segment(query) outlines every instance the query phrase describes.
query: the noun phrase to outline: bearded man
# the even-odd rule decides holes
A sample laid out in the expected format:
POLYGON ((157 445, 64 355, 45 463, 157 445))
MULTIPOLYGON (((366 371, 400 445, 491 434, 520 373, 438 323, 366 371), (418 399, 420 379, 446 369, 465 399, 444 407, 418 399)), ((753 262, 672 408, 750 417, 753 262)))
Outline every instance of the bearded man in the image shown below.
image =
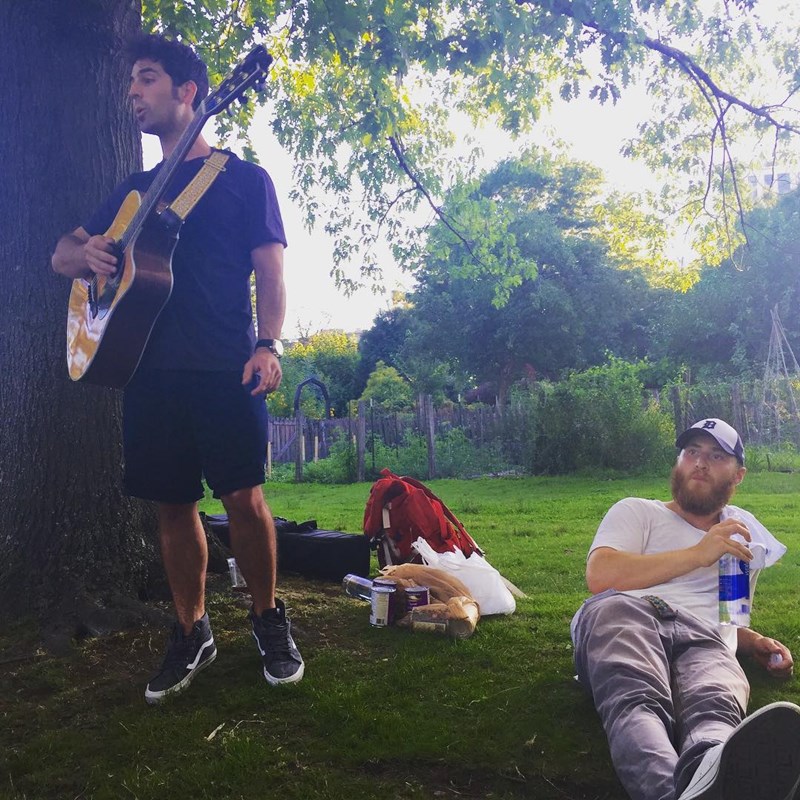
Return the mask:
POLYGON ((773 565, 787 550, 751 514, 728 503, 746 473, 743 442, 733 427, 719 419, 703 419, 684 432, 675 441, 679 454, 672 474, 670 503, 629 497, 615 504, 603 518, 589 552, 585 577, 591 596, 572 619, 572 634, 578 679, 593 698, 607 735, 614 768, 632 800, 791 800, 800 782, 800 707, 788 702, 773 703, 745 717, 750 687, 736 656, 749 656, 775 678, 791 677, 794 659, 785 645, 746 627, 719 624, 719 559, 727 553, 749 563, 751 596, 760 567, 773 565))

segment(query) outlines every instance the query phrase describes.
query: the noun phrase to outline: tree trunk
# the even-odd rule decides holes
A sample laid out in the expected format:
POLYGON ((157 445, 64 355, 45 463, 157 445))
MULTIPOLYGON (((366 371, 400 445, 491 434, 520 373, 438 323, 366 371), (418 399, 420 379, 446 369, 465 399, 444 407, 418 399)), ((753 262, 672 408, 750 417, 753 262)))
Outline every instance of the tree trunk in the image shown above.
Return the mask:
POLYGON ((0 503, 0 613, 43 613, 77 630, 104 626, 87 618, 99 609, 117 606, 141 592, 154 556, 154 519, 151 507, 125 498, 121 491, 120 394, 113 390, 70 382, 66 370, 65 326, 69 281, 51 272, 50 255, 60 235, 81 225, 117 182, 141 163, 140 140, 126 103, 129 69, 121 53, 123 40, 140 29, 140 0, 88 0, 78 3, 59 0, 7 0, 0 4, 0 71, 4 86, 4 128, 0 141, 3 178, 0 188, 0 264, 4 301, 0 321, 0 503))

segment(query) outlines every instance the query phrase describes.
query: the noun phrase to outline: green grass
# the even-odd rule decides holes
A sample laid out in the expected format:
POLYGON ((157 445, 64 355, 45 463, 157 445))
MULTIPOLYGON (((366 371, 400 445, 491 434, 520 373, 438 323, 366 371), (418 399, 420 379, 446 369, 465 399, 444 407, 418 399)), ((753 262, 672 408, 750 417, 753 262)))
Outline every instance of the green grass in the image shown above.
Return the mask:
MULTIPOLYGON (((528 594, 512 617, 482 619, 473 638, 457 641, 369 626, 367 605, 343 596, 338 585, 281 575, 280 590, 291 609, 297 639, 308 665, 305 680, 294 686, 269 688, 263 680, 245 618, 243 600, 230 594, 225 575, 210 578, 209 609, 219 650, 218 661, 196 679, 190 692, 161 707, 148 708, 143 701, 144 682, 161 658, 165 632, 154 626, 82 642, 65 658, 38 653, 31 629, 22 624, 0 635, 0 798, 13 800, 213 798, 217 800, 378 798, 406 800, 467 797, 596 800, 624 798, 609 761, 605 739, 591 703, 574 683, 568 621, 586 594, 583 577, 584 556, 599 521, 611 503, 627 495, 666 498, 666 479, 508 478, 430 482, 486 551, 489 561, 528 594)), ((736 501, 753 511, 790 549, 780 564, 760 577, 753 626, 800 652, 800 617, 797 606, 800 542, 796 524, 800 502, 800 474, 760 473, 747 476, 736 501)), ((315 517, 321 527, 359 531, 369 487, 269 484, 265 492, 275 514, 299 521, 315 517)), ((800 689, 794 680, 779 685, 746 664, 753 685, 752 708, 780 698, 800 703, 800 689)), ((206 512, 222 510, 212 501, 204 502, 206 512)))

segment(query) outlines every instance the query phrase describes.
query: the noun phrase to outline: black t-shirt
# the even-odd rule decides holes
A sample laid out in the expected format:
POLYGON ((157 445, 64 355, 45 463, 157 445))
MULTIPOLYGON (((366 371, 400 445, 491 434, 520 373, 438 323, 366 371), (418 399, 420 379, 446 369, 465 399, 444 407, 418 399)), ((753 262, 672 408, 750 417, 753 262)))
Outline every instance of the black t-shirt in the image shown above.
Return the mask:
MULTIPOLYGON (((141 368, 209 370, 240 369, 251 355, 255 340, 250 293, 251 250, 270 242, 279 242, 286 246, 286 239, 273 183, 266 171, 229 153, 225 168, 192 211, 180 230, 179 240, 172 259, 174 283, 172 293, 154 327, 140 364, 141 368)), ((83 228, 91 235, 102 234, 109 228, 125 196, 133 189, 145 193, 162 165, 149 171, 135 173, 123 181, 83 228)), ((203 157, 181 163, 162 198, 168 203, 175 199, 202 167, 203 157)))

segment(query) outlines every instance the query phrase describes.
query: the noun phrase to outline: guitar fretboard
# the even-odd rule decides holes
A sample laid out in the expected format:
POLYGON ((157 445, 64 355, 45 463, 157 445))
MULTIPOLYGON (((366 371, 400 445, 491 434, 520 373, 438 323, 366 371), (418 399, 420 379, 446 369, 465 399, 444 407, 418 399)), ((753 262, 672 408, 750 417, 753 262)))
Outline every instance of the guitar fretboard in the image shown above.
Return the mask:
POLYGON ((134 215, 119 242, 119 248, 125 251, 138 234, 145 221, 162 197, 165 189, 178 167, 183 161, 210 115, 206 112, 204 102, 197 110, 191 122, 168 158, 164 163, 142 199, 142 203, 134 215))

